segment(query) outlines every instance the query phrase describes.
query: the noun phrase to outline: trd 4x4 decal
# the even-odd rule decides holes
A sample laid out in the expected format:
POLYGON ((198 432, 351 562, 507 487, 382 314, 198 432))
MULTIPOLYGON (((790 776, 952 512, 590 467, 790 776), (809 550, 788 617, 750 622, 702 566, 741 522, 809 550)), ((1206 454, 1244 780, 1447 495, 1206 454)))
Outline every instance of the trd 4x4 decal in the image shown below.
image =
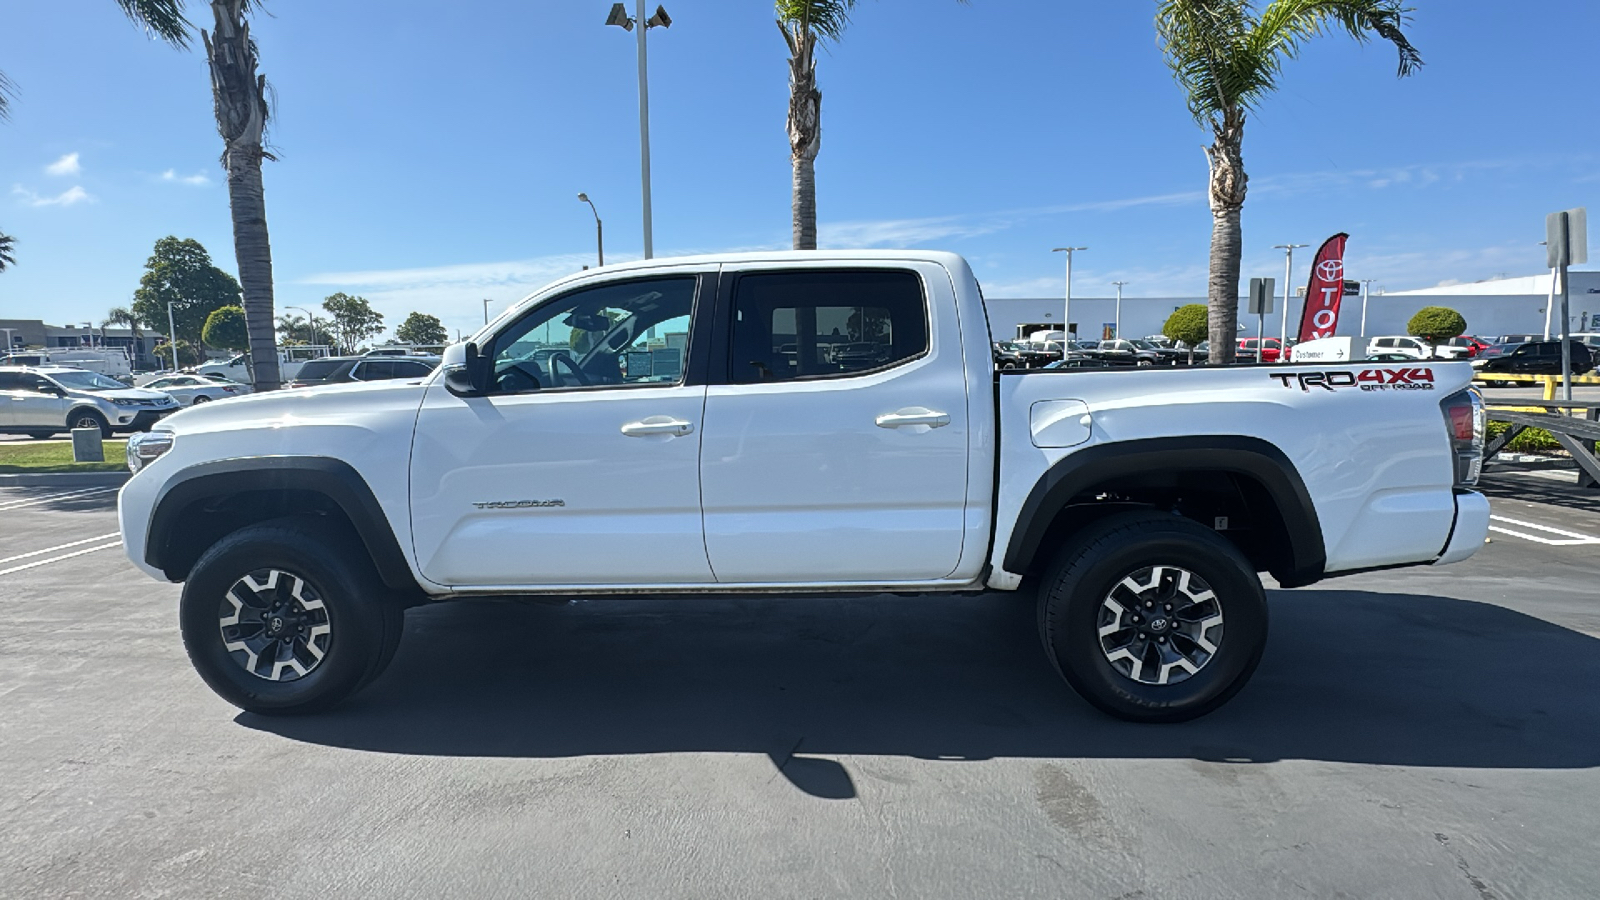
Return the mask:
POLYGON ((1400 368, 1367 369, 1357 372, 1347 371, 1270 373, 1269 377, 1276 379, 1285 387, 1292 387, 1297 384, 1303 392, 1309 392, 1314 386, 1331 392, 1342 388, 1357 387, 1364 391, 1413 390, 1434 390, 1434 377, 1431 368, 1421 367, 1404 367, 1400 368))

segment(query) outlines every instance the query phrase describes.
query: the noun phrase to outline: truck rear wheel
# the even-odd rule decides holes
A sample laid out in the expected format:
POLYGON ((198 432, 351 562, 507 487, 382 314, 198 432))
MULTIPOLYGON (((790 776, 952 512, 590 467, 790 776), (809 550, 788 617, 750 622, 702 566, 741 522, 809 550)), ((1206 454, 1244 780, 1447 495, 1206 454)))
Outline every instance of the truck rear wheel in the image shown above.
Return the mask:
POLYGON ((203 680, 222 698, 244 710, 269 715, 313 712, 338 704, 382 672, 399 640, 403 613, 400 603, 382 583, 358 539, 333 523, 306 516, 248 526, 228 535, 201 556, 185 585, 180 605, 180 628, 190 659, 203 680))
POLYGON ((1222 706, 1248 682, 1264 651, 1268 622, 1264 592, 1253 568, 1231 543, 1193 521, 1174 515, 1142 512, 1116 515, 1094 524, 1056 557, 1039 591, 1039 626, 1046 650, 1061 675, 1085 700, 1109 715, 1136 722, 1175 722, 1198 718, 1222 706))

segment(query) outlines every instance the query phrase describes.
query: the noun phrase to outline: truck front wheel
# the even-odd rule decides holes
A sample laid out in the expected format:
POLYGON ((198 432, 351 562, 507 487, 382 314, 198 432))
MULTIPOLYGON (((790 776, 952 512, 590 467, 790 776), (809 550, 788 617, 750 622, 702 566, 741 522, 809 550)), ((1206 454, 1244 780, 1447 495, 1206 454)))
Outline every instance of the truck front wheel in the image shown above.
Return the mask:
POLYGON ((1263 654, 1268 621, 1264 592, 1255 571, 1231 543, 1195 522, 1175 515, 1141 512, 1111 516, 1090 527, 1056 556, 1039 591, 1039 623, 1044 646, 1060 674, 1085 700, 1109 715, 1136 722, 1177 722, 1201 717, 1224 704, 1246 684, 1263 654))
POLYGON ((339 703, 381 672, 399 639, 403 610, 378 576, 359 541, 337 524, 310 517, 295 517, 249 526, 231 533, 203 554, 186 581, 180 605, 180 627, 189 658, 204 681, 223 699, 245 710, 269 715, 313 712, 339 703))

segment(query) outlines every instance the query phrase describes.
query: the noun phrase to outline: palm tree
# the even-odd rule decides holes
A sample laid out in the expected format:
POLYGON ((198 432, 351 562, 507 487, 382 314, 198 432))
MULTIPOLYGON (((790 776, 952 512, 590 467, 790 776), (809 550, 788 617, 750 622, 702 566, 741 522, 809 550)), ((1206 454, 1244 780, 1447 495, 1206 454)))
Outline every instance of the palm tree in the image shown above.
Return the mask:
POLYGON ((1188 108, 1199 124, 1211 127, 1214 142, 1205 149, 1209 166, 1209 196, 1213 219, 1208 292, 1208 322, 1212 362, 1232 363, 1234 356, 1241 249, 1241 213, 1247 186, 1241 151, 1246 114, 1273 92, 1284 62, 1296 57, 1305 41, 1338 30, 1363 43, 1373 34, 1394 44, 1399 54, 1398 76, 1407 76, 1423 64, 1419 54, 1401 31, 1410 11, 1397 0, 1274 0, 1258 15, 1251 0, 1160 0, 1155 22, 1168 64, 1187 95, 1188 108))
POLYGON ((0 272, 4 272, 7 268, 15 265, 14 247, 15 238, 0 232, 0 272))
POLYGON ((225 143, 223 163, 226 168, 236 252, 255 390, 275 390, 280 384, 278 353, 274 336, 274 304, 270 244, 265 211, 261 161, 274 158, 263 147, 265 129, 270 116, 265 76, 257 74, 257 48, 250 35, 246 11, 259 6, 259 0, 211 0, 215 32, 201 32, 210 65, 217 127, 225 143))
POLYGON ((141 335, 138 317, 127 307, 119 306, 110 309, 102 323, 102 328, 111 325, 124 325, 130 328, 132 340, 131 348, 135 363, 140 362, 143 355, 141 344, 141 335))
POLYGON ((821 131, 820 118, 821 94, 816 82, 815 49, 824 40, 837 41, 848 21, 848 13, 856 4, 856 0, 775 0, 777 21, 790 51, 789 68, 790 97, 787 118, 793 173, 792 204, 793 249, 816 249, 816 211, 814 162, 820 148, 821 131))

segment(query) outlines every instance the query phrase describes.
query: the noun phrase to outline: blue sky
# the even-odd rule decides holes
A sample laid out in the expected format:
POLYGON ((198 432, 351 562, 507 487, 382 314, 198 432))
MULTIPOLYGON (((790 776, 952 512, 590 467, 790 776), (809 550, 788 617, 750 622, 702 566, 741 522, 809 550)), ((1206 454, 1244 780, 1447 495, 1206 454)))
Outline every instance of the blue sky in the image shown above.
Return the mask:
MULTIPOLYGON (((279 306, 314 306, 335 290, 366 295, 394 327, 411 309, 437 314, 453 329, 481 324, 485 297, 495 310, 593 259, 593 218, 575 194, 588 191, 606 222, 608 260, 640 256, 636 70, 632 35, 602 25, 608 2, 273 2, 254 30, 279 103, 265 178, 279 306)), ((1061 291, 1061 245, 1088 245, 1074 265, 1074 295, 1107 297, 1120 279, 1130 296, 1202 295, 1210 231, 1202 131, 1189 117, 1154 40, 1151 2, 881 0, 860 7, 844 40, 819 59, 825 137, 816 172, 824 247, 933 247, 968 255, 991 297, 1052 296, 1061 291)), ((1247 126, 1244 275, 1282 276, 1281 242, 1316 243, 1338 230, 1351 232, 1347 271, 1392 290, 1541 270, 1544 213, 1600 201, 1600 121, 1592 114, 1592 43, 1600 13, 1593 0, 1547 0, 1533 7, 1478 0, 1419 0, 1410 33, 1427 64, 1416 77, 1396 79, 1393 48, 1330 36, 1310 46, 1247 126)), ((146 40, 107 0, 12 4, 0 40, 0 67, 21 91, 0 131, 0 229, 18 238, 18 266, 0 275, 0 316, 97 323, 108 307, 128 302, 155 240, 169 233, 198 239, 233 272, 231 231, 204 57, 146 40)), ((784 124, 787 55, 766 1, 668 0, 673 26, 649 34, 656 255, 788 246, 790 170, 784 124)))

